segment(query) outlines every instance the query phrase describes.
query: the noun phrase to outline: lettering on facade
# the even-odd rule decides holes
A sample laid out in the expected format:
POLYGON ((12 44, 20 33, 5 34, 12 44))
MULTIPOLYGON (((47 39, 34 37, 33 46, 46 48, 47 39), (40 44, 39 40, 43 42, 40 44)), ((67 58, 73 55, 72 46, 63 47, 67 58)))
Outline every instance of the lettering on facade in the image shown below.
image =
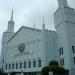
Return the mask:
POLYGON ((33 51, 24 51, 26 52, 21 52, 14 55, 14 57, 20 57, 18 56, 28 55, 33 54, 33 51))

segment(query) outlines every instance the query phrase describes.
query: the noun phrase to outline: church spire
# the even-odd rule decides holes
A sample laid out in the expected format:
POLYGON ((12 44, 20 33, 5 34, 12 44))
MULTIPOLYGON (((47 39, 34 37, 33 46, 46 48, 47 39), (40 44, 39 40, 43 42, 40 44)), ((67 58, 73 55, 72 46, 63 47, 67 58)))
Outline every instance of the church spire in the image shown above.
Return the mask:
POLYGON ((58 6, 61 7, 68 7, 67 0, 57 0, 58 2, 58 6))
POLYGON ((45 31, 45 26, 44 15, 43 18, 43 28, 45 31))
POLYGON ((11 19, 9 20, 13 21, 13 10, 12 8, 11 19))
POLYGON ((15 22, 13 20, 13 11, 12 9, 11 17, 9 21, 8 22, 8 27, 7 31, 10 32, 14 32, 14 26, 15 22))
POLYGON ((35 27, 35 20, 33 23, 34 29, 35 27))

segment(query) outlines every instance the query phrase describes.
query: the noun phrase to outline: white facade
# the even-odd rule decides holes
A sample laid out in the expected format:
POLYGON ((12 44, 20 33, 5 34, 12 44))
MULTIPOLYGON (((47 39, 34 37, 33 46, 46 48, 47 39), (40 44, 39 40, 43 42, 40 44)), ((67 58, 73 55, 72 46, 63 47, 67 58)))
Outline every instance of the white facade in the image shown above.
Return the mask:
POLYGON ((58 0, 58 4, 59 8, 57 10, 54 14, 54 20, 56 31, 56 33, 58 37, 58 51, 59 49, 61 53, 59 57, 59 60, 62 66, 63 65, 66 69, 70 69, 69 70, 74 72, 70 75, 74 75, 75 74, 74 69, 75 71, 75 9, 68 7, 67 2, 67 0, 58 0), (62 6, 59 4, 64 4, 62 6))
POLYGON ((60 64, 61 66, 65 67, 65 68, 70 70, 72 73, 72 75, 73 75, 75 68, 75 10, 72 8, 68 7, 67 0, 58 0, 58 3, 59 7, 55 13, 54 14, 54 20, 56 31, 46 30, 45 28, 45 24, 43 23, 42 29, 38 29, 22 26, 15 34, 14 29, 13 12, 12 10, 11 20, 8 23, 8 29, 4 32, 2 40, 2 46, 1 61, 2 67, 4 71, 8 73, 11 72, 21 72, 28 73, 32 72, 32 73, 36 72, 38 74, 36 75, 40 74, 42 67, 46 66, 51 60, 57 60, 60 64))

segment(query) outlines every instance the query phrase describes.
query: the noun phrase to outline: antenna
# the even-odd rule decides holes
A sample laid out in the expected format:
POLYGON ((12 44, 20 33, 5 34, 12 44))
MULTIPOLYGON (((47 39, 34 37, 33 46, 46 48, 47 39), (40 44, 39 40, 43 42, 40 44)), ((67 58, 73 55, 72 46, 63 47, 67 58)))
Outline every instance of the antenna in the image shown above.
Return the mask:
POLYGON ((35 27, 35 20, 34 22, 34 29, 35 27))
POLYGON ((12 10, 11 17, 11 21, 13 21, 13 8, 12 10))

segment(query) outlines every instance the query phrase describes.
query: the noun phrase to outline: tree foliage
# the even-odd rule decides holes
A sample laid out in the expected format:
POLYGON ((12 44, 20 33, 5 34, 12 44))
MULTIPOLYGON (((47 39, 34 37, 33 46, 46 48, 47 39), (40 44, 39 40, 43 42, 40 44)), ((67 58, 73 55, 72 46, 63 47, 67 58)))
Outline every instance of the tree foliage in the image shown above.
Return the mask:
POLYGON ((65 72, 65 68, 64 68, 58 65, 60 64, 55 60, 53 60, 49 62, 49 66, 47 66, 43 67, 42 71, 42 75, 48 75, 48 74, 51 70, 54 74, 57 73, 64 73, 65 72))
POLYGON ((55 72, 64 72, 65 70, 66 69, 60 66, 59 67, 59 63, 57 61, 53 60, 54 61, 49 62, 49 65, 50 71, 55 72))
POLYGON ((47 66, 43 67, 42 71, 42 75, 48 75, 49 69, 49 68, 50 67, 47 66))
POLYGON ((54 66, 59 66, 59 63, 57 61, 53 60, 50 62, 49 63, 49 67, 54 66))

